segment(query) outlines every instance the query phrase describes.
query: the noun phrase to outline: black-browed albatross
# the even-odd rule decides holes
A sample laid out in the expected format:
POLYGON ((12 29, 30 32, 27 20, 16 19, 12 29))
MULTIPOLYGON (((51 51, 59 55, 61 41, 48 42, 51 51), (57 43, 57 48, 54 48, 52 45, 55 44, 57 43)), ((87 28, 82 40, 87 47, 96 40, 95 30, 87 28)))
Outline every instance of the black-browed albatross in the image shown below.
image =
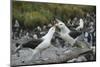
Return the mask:
MULTIPOLYGON (((21 47, 25 48, 29 48, 33 49, 32 56, 30 59, 31 60, 35 54, 36 54, 51 46, 51 40, 53 36, 53 35, 55 32, 55 26, 54 26, 50 28, 47 34, 40 39, 34 39, 30 41, 26 42, 28 43, 21 44, 21 47)), ((18 43, 16 45, 17 47, 20 46, 18 43)), ((17 52, 21 49, 20 47, 18 50, 17 48, 17 52)), ((24 60, 24 62, 25 62, 25 61, 24 60)))
POLYGON ((72 47, 76 41, 78 37, 78 36, 82 34, 82 32, 74 30, 75 31, 72 31, 64 24, 65 23, 58 19, 54 20, 56 21, 56 24, 55 24, 57 28, 61 29, 58 31, 57 31, 62 39, 67 43, 71 44, 72 47))

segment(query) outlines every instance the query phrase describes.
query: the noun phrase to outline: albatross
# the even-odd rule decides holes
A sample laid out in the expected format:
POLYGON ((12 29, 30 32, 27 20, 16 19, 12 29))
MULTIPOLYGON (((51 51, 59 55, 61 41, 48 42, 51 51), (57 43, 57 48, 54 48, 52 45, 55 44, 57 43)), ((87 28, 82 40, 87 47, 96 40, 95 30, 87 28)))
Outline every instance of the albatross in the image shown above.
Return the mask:
MULTIPOLYGON (((55 32, 55 26, 54 26, 52 27, 51 27, 46 35, 39 39, 33 39, 27 42, 28 43, 21 44, 21 47, 25 48, 29 48, 33 49, 32 54, 32 58, 31 56, 30 61, 34 56, 35 54, 39 53, 45 49, 50 47, 51 45, 51 40, 53 36, 53 35, 55 32)), ((22 48, 20 48, 18 49, 16 50, 18 51, 22 48)), ((20 44, 16 44, 17 46, 18 47, 19 45, 20 44)))
POLYGON ((79 22, 80 20, 79 26, 75 29, 78 30, 83 29, 84 25, 84 22, 82 18, 80 18, 80 19, 79 22))
POLYGON ((58 19, 55 20, 56 22, 55 26, 60 30, 58 31, 57 31, 60 36, 66 43, 71 44, 72 47, 78 38, 78 36, 82 34, 82 32, 74 30, 75 31, 72 31, 64 24, 65 23, 58 19))

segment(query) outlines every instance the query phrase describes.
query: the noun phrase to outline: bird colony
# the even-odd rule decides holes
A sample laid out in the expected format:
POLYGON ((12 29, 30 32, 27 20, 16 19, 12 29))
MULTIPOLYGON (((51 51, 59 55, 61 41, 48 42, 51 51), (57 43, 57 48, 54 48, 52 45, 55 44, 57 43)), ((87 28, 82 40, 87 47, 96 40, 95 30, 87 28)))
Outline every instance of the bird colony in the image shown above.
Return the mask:
MULTIPOLYGON (((23 65, 32 65, 41 64, 58 63, 67 63, 78 62, 95 61, 95 56, 96 36, 95 21, 91 22, 90 20, 88 24, 86 23, 87 21, 87 19, 82 18, 78 18, 79 19, 77 21, 75 20, 74 19, 77 19, 77 16, 72 20, 68 20, 68 22, 66 23, 61 20, 62 19, 55 18, 53 22, 47 25, 43 25, 41 28, 41 26, 37 26, 33 31, 24 30, 20 28, 21 25, 19 23, 17 19, 16 20, 14 26, 13 26, 15 31, 12 30, 11 33, 11 64, 12 66, 23 65), (73 26, 76 24, 73 22, 77 22, 76 26, 77 27, 73 26), (86 27, 87 24, 88 26, 86 27)), ((92 15, 93 19, 94 20, 95 20, 95 14, 94 17, 92 15)))

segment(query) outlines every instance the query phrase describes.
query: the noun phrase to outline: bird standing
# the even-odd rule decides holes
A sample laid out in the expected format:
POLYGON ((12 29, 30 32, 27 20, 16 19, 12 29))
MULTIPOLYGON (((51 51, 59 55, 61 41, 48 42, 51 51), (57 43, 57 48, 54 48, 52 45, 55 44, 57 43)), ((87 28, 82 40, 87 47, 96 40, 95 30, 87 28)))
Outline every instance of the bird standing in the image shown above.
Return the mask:
MULTIPOLYGON (((36 40, 36 39, 29 41, 26 43, 22 44, 22 47, 25 48, 29 48, 33 49, 32 55, 29 60, 26 61, 31 61, 36 54, 46 49, 47 47, 48 49, 51 45, 51 40, 53 36, 53 35, 55 32, 55 26, 54 26, 50 28, 48 32, 43 38, 39 39, 36 40)), ((18 46, 20 44, 17 44, 17 48, 18 46)), ((19 48, 18 51, 20 50, 19 48)), ((25 61, 24 60, 24 62, 25 62, 25 61)))
POLYGON ((72 31, 61 21, 57 19, 56 20, 57 23, 55 24, 57 28, 61 29, 58 31, 58 32, 62 39, 64 39, 64 40, 66 43, 71 44, 72 47, 76 41, 78 37, 81 33, 81 32, 76 31, 72 31))
POLYGON ((79 26, 75 29, 78 30, 83 29, 84 25, 84 22, 82 18, 78 21, 80 21, 79 26))

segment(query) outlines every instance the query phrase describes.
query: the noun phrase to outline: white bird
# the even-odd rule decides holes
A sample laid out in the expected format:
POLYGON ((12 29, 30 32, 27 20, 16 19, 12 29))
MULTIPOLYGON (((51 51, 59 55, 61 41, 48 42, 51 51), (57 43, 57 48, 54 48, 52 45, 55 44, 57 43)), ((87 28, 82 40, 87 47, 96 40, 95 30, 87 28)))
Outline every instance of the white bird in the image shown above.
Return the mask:
MULTIPOLYGON (((44 50, 45 49, 50 47, 51 45, 51 40, 53 36, 53 35, 55 32, 55 26, 54 26, 50 28, 48 32, 43 38, 43 39, 32 40, 27 42, 27 43, 22 44, 22 47, 25 48, 29 48, 33 49, 32 56, 30 59, 31 60, 35 54, 36 54, 44 50)), ((18 47, 18 44, 17 45, 18 47)))
POLYGON ((56 20, 57 23, 55 24, 58 29, 60 29, 60 31, 58 32, 61 37, 66 43, 71 44, 72 47, 76 41, 78 37, 81 33, 81 32, 76 31, 72 31, 61 21, 57 19, 56 20))
POLYGON ((33 37, 34 39, 38 39, 38 38, 37 34, 34 34, 33 37))
POLYGON ((78 30, 83 29, 84 25, 84 22, 82 18, 80 20, 79 26, 75 29, 78 30))

